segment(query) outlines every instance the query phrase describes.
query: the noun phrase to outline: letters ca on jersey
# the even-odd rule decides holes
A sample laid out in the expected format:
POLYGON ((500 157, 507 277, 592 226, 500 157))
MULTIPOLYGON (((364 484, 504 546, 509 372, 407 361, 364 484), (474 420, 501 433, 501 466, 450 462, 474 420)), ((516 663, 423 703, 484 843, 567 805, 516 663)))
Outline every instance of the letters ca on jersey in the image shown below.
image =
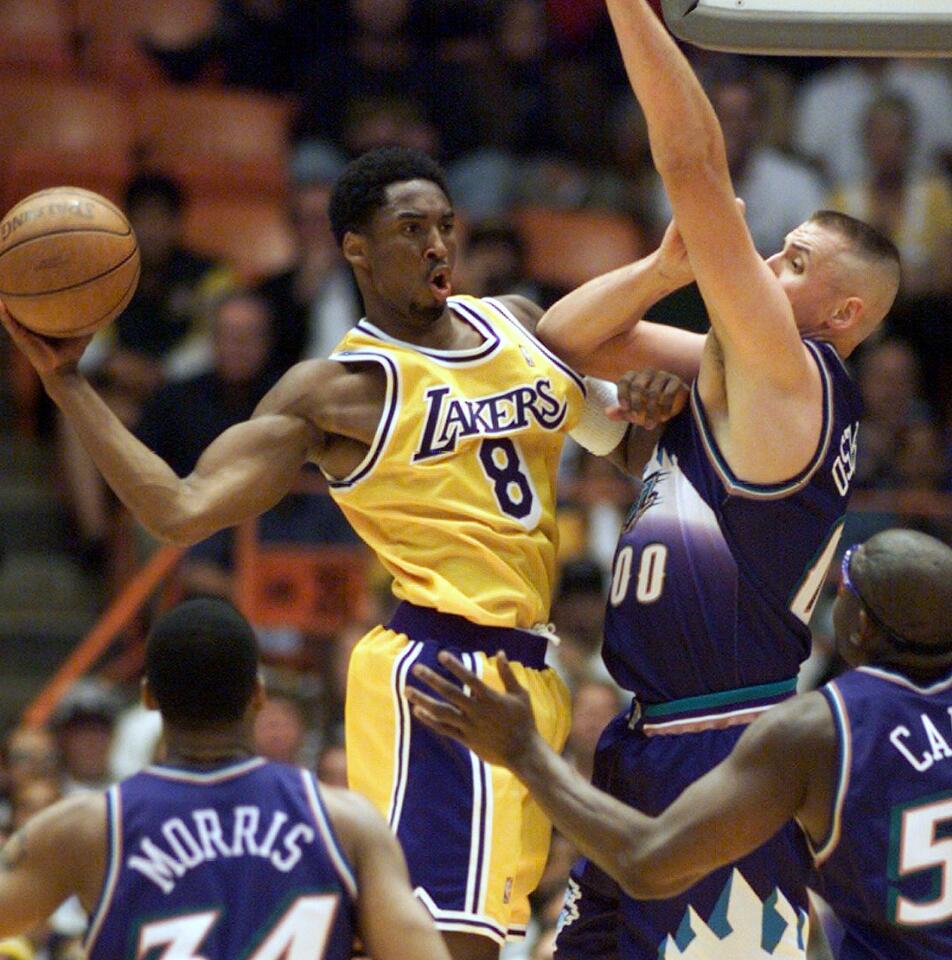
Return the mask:
POLYGON ((426 461, 455 452, 460 442, 472 438, 509 436, 537 426, 550 431, 559 430, 565 420, 568 404, 556 395, 550 380, 541 378, 531 383, 519 385, 501 392, 477 398, 464 397, 454 393, 451 387, 442 385, 429 388, 425 394, 426 410, 418 446, 413 456, 413 462, 426 461))

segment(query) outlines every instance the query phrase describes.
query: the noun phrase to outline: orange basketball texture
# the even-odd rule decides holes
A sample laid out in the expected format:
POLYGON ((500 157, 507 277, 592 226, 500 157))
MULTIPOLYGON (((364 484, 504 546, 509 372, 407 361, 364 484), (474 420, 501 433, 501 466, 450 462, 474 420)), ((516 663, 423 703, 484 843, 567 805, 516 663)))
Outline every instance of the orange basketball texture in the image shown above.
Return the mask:
POLYGON ((34 193, 15 205, 0 222, 0 297, 16 320, 35 332, 54 337, 71 337, 91 333, 116 317, 130 301, 139 278, 140 260, 136 237, 126 217, 112 202, 91 191, 73 187, 56 187, 34 193))

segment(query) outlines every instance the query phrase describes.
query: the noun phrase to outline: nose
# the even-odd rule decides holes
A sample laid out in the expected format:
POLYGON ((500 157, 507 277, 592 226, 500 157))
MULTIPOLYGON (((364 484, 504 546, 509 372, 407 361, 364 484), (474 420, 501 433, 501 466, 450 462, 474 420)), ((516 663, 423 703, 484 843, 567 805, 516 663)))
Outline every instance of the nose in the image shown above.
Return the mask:
POLYGON ((765 259, 767 264, 775 275, 779 276, 782 258, 783 254, 779 252, 765 259))
POLYGON ((447 259, 448 253, 448 249, 444 238, 442 232, 439 227, 435 227, 429 231, 426 253, 427 258, 442 261, 447 259))

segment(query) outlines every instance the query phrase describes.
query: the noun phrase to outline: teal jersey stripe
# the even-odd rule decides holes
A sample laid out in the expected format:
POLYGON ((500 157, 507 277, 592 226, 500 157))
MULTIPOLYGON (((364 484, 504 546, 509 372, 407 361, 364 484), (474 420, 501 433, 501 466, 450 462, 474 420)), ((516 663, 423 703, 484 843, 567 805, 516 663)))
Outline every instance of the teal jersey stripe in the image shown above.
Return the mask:
POLYGON ((754 700, 768 698, 794 692, 796 688, 797 678, 791 679, 770 684, 764 684, 728 690, 712 694, 680 699, 658 704, 645 705, 644 716, 648 718, 666 717, 673 714, 742 704, 754 700))

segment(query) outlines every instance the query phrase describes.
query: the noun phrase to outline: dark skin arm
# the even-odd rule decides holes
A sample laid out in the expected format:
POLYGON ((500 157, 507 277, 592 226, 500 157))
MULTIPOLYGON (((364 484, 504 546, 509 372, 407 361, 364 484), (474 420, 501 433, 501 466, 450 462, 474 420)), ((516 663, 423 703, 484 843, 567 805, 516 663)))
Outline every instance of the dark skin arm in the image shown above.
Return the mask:
POLYGON ((0 939, 24 933, 46 919, 69 897, 76 893, 87 912, 92 910, 102 885, 105 868, 105 799, 102 794, 89 792, 66 798, 37 814, 7 842, 0 853, 0 939))
POLYGON ((647 817, 590 785, 543 741, 535 726, 528 695, 515 678, 503 653, 497 655, 505 693, 490 689, 445 651, 439 660, 469 690, 469 694, 421 665, 413 671, 444 699, 435 699, 412 687, 406 692, 417 718, 437 732, 455 738, 488 762, 508 767, 524 783, 556 828, 621 885, 628 895, 640 899, 666 898, 682 892, 714 869, 742 857, 770 838, 786 822, 795 816, 813 839, 822 839, 828 828, 836 763, 835 726, 825 700, 818 692, 795 698, 768 711, 747 729, 729 758, 688 788, 658 817, 647 817))
POLYGON ((355 871, 358 890, 358 922, 361 939, 368 955, 375 960, 450 960, 446 946, 425 909, 413 895, 403 854, 391 830, 370 802, 357 794, 321 787, 336 832, 355 871))

